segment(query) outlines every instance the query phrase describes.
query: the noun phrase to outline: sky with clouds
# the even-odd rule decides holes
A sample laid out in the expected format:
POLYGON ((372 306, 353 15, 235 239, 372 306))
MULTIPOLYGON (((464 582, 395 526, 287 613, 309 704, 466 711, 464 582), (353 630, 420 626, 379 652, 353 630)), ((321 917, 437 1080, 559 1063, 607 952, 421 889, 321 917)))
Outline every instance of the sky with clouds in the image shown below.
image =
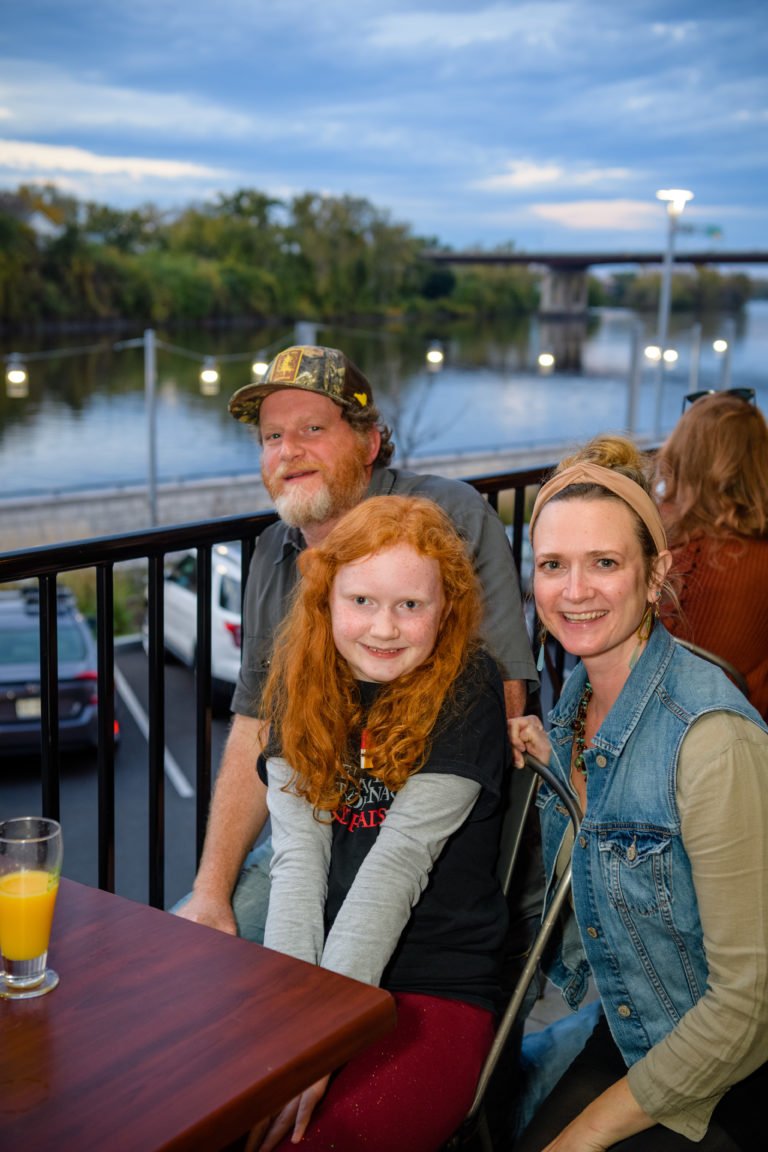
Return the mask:
POLYGON ((687 187, 695 193, 684 220, 697 230, 680 236, 679 245, 768 250, 768 7, 760 0, 534 0, 134 0, 0 0, 0 188, 49 181, 80 198, 127 208, 148 202, 172 210, 245 187, 283 198, 307 192, 364 197, 417 234, 457 248, 511 244, 522 250, 661 250, 666 233, 664 210, 654 197, 660 187, 687 187), (705 236, 709 224, 723 229, 719 241, 705 236))

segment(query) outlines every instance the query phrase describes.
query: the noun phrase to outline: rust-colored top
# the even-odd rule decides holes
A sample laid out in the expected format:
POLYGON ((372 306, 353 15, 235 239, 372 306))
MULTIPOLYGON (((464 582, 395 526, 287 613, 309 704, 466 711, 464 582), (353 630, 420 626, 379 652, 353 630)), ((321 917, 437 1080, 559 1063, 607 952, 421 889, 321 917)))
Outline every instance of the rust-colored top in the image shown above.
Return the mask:
POLYGON ((674 563, 672 571, 683 611, 681 619, 668 604, 661 613, 670 632, 724 658, 745 676, 753 704, 768 721, 768 540, 731 535, 726 537, 699 536, 694 538, 685 546, 673 549, 674 563))

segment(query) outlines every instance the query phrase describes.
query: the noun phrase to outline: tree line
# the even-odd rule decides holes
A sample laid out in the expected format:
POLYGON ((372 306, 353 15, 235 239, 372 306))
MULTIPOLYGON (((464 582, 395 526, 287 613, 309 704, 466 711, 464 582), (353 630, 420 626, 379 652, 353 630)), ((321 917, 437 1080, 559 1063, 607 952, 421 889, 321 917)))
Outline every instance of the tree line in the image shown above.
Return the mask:
MULTIPOLYGON (((477 318, 486 321, 534 313, 539 299, 536 276, 524 267, 435 265, 423 257, 426 249, 445 248, 436 238, 421 237, 364 198, 305 193, 284 201, 249 188, 167 213, 150 204, 125 211, 68 196, 51 186, 21 185, 15 192, 0 192, 0 327, 10 330, 57 324, 145 324, 156 326, 247 321, 255 324, 308 317, 322 321, 477 318)), ((750 296, 752 284, 746 275, 727 276, 707 269, 673 278, 673 309, 738 311, 750 296)), ((659 274, 629 274, 590 282, 590 302, 624 305, 640 310, 653 310, 658 300, 659 274)))

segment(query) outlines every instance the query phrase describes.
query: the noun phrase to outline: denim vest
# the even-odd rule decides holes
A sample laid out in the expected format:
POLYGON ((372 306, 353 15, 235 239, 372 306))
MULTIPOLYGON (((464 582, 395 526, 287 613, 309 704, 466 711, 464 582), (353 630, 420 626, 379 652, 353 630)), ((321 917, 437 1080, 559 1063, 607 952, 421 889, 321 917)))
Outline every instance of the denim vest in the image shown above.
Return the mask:
MULTIPOLYGON (((681 743, 694 720, 711 711, 726 710, 744 716, 768 731, 760 716, 718 668, 678 646, 663 626, 657 623, 645 649, 586 753, 588 812, 575 839, 572 859, 574 916, 567 917, 560 946, 546 972, 575 1010, 585 994, 591 969, 614 1038, 629 1067, 661 1040, 702 996, 707 986, 708 971, 690 863, 682 841, 676 798, 677 767, 681 743)), ((551 714, 552 770, 568 782, 573 734, 571 727, 586 680, 585 668, 580 663, 569 677, 558 704, 551 714)), ((552 892, 555 864, 569 820, 560 799, 543 783, 538 793, 548 901, 552 892)))

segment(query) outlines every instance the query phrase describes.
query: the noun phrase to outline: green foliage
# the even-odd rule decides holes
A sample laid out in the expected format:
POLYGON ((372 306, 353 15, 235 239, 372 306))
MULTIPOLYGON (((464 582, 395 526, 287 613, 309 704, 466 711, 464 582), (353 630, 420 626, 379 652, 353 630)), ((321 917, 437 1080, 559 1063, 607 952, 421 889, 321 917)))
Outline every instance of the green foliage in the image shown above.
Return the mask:
MULTIPOLYGON (((676 272, 672 274, 670 300, 671 310, 693 312, 699 314, 710 311, 739 311, 752 296, 752 283, 749 277, 742 273, 723 275, 711 267, 703 266, 691 272, 676 272)), ((604 287, 606 303, 627 307, 640 312, 652 312, 658 308, 661 278, 659 273, 636 274, 631 272, 616 275, 610 284, 604 287)))
MULTIPOLYGON (((115 568, 113 580, 113 621, 115 636, 135 635, 140 632, 145 610, 146 566, 142 561, 115 568)), ((61 581, 74 592, 80 610, 87 619, 95 620, 97 612, 96 574, 94 569, 80 569, 66 574, 61 581)))
POLYGON ((0 316, 7 324, 22 325, 29 315, 30 297, 34 297, 35 291, 39 286, 39 272, 36 266, 37 250, 33 231, 11 215, 3 213, 0 207, 0 316))
POLYGON ((527 315, 536 309, 538 298, 538 291, 535 278, 526 268, 494 265, 480 265, 475 267, 463 268, 457 278, 457 284, 451 298, 455 306, 464 311, 473 311, 487 319, 503 316, 527 315))
MULTIPOLYGON (((441 247, 437 238, 420 238, 365 199, 351 196, 333 197, 307 192, 286 203, 249 188, 165 216, 151 204, 127 212, 96 203, 81 204, 51 186, 25 186, 0 194, 0 324, 15 328, 53 321, 135 322, 168 325, 242 319, 260 324, 309 316, 325 322, 368 318, 417 322, 439 317, 481 320, 528 315, 537 308, 538 290, 535 275, 524 267, 437 265, 423 257, 424 251, 441 247)), ((737 311, 750 296, 750 280, 745 276, 724 276, 705 268, 696 274, 674 274, 672 288, 672 309, 703 310, 716 307, 737 311)), ((591 279, 589 293, 590 304, 613 303, 651 312, 658 306, 659 274, 617 275, 609 286, 591 279)))

